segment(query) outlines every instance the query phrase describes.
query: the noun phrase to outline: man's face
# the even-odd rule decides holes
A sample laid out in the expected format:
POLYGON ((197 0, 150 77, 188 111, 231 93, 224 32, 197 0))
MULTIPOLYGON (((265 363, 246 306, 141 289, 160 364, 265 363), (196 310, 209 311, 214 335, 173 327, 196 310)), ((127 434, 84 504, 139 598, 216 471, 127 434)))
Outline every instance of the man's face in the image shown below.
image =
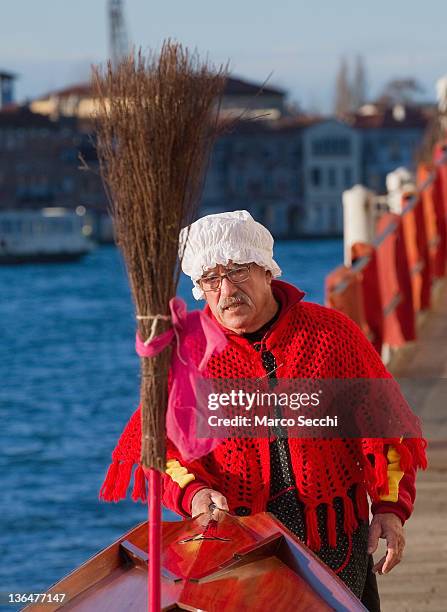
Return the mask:
POLYGON ((240 334, 256 330, 264 323, 265 313, 272 301, 271 282, 271 273, 254 263, 246 264, 234 264, 230 261, 227 266, 219 265, 201 275, 203 280, 209 280, 217 275, 226 273, 232 270, 249 267, 248 278, 242 282, 238 283, 233 282, 227 277, 222 278, 219 289, 205 292, 205 298, 214 316, 223 326, 240 334))

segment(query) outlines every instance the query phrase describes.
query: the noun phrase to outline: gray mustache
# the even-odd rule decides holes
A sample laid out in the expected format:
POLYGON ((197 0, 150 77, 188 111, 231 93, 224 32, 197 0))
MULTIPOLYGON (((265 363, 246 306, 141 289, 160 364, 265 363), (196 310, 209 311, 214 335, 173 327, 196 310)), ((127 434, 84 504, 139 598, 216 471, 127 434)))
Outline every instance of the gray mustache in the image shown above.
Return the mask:
POLYGON ((218 308, 221 313, 227 308, 234 305, 242 304, 246 304, 250 306, 252 303, 251 299, 247 296, 241 293, 234 296, 229 297, 225 298, 218 303, 218 308))

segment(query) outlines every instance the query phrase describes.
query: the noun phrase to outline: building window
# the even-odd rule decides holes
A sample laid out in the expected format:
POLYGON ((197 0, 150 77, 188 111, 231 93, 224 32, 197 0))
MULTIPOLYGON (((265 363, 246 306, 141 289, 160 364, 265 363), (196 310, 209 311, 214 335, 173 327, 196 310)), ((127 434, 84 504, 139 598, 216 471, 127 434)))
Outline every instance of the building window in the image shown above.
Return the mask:
POLYGON ((13 229, 13 225, 11 221, 9 220, 3 220, 0 225, 2 232, 7 233, 12 233, 13 229))
POLYGON ((61 186, 62 192, 67 193, 72 193, 74 190, 75 185, 74 181, 72 177, 65 177, 62 179, 61 186))
POLYGON ((349 188, 352 187, 353 180, 352 175, 352 168, 350 167, 345 167, 344 170, 344 184, 345 188, 349 188))
POLYGON ((288 184, 287 180, 283 177, 277 179, 277 189, 279 193, 283 195, 287 193, 288 189, 288 184))
POLYGON ((389 143, 389 159, 392 161, 396 162, 400 160, 401 158, 401 152, 400 145, 399 141, 396 140, 389 143))
POLYGON ((371 142, 366 142, 364 150, 365 158, 369 163, 373 163, 377 161, 378 156, 377 153, 377 147, 371 142))
POLYGON ((373 172, 369 173, 369 178, 367 186, 372 189, 378 191, 381 187, 381 179, 380 175, 376 172, 373 172))
POLYGON ((228 159, 227 157, 223 157, 219 160, 218 167, 219 172, 224 173, 224 174, 228 172, 229 166, 228 159))
POLYGON ((299 144, 294 147, 291 152, 291 165, 294 166, 300 164, 302 160, 302 148, 301 144, 299 144))
POLYGON ((264 175, 264 190, 267 195, 272 195, 273 193, 274 186, 272 177, 271 173, 267 172, 264 175))
POLYGON ((310 174, 311 184, 316 187, 321 186, 322 179, 322 175, 321 170, 319 167, 315 167, 310 170, 310 174))
POLYGON ((335 187, 337 183, 336 176, 336 168, 334 167, 329 167, 328 170, 328 185, 331 187, 335 187))
POLYGON ((235 178, 235 190, 238 195, 243 195, 245 190, 245 183, 243 175, 239 174, 237 174, 235 178))
POLYGON ((247 152, 244 146, 242 145, 237 145, 235 148, 234 152, 234 156, 239 160, 243 160, 246 158, 247 152))
POLYGON ((259 180, 253 180, 253 179, 248 182, 248 194, 252 196, 256 196, 260 194, 262 192, 262 188, 261 183, 259 180))
MULTIPOLYGON (((78 155, 79 155, 77 150, 73 148, 74 149, 65 149, 61 151, 60 156, 61 161, 65 162, 70 163, 76 162, 78 159, 78 155)), ((88 161, 87 157, 81 152, 80 152, 84 160, 88 161)))
POLYGON ((226 192, 228 188, 228 184, 227 175, 222 173, 220 173, 217 178, 217 187, 220 191, 225 192, 226 192))
POLYGON ((347 138, 321 138, 312 142, 312 151, 314 156, 349 156, 351 153, 351 141, 347 138))
POLYGON ((320 204, 315 204, 314 209, 314 221, 319 230, 320 229, 324 221, 324 217, 322 207, 320 204))
POLYGON ((339 209, 337 205, 333 203, 330 207, 329 212, 329 218, 330 230, 333 231, 337 231, 338 227, 338 215, 339 209))

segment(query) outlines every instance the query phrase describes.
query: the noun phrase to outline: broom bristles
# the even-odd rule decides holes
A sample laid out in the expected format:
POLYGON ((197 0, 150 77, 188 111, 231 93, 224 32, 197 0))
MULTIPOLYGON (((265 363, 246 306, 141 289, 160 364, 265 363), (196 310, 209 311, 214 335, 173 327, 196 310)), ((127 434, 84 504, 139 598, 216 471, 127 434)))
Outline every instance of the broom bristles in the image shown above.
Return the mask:
MULTIPOLYGON (((168 302, 175 294, 179 275, 178 260, 178 245, 180 228, 191 223, 198 209, 206 170, 213 143, 218 132, 217 116, 221 97, 226 81, 226 68, 215 69, 179 44, 166 41, 158 56, 152 54, 146 59, 141 51, 135 56, 129 56, 115 68, 109 63, 105 69, 93 68, 93 80, 99 104, 96 120, 97 148, 102 177, 108 194, 117 243, 124 257, 137 315, 148 316, 168 314, 168 302)), ((142 461, 145 466, 164 469, 165 415, 167 399, 167 377, 170 359, 169 349, 154 358, 142 360, 142 461)), ((152 323, 150 319, 138 320, 138 330, 143 339, 148 337, 152 323)), ((157 334, 164 330, 161 320, 157 325, 157 334)))

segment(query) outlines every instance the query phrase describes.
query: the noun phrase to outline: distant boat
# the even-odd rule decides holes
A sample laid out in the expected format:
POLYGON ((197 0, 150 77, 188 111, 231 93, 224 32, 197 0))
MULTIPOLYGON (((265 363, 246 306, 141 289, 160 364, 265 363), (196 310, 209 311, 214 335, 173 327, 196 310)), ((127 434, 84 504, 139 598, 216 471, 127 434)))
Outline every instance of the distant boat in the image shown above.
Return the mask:
POLYGON ((91 228, 84 220, 85 209, 81 206, 75 211, 57 207, 38 210, 12 210, 0 211, 0 264, 14 264, 30 262, 54 262, 75 261, 92 251, 94 244, 90 238, 91 228))

